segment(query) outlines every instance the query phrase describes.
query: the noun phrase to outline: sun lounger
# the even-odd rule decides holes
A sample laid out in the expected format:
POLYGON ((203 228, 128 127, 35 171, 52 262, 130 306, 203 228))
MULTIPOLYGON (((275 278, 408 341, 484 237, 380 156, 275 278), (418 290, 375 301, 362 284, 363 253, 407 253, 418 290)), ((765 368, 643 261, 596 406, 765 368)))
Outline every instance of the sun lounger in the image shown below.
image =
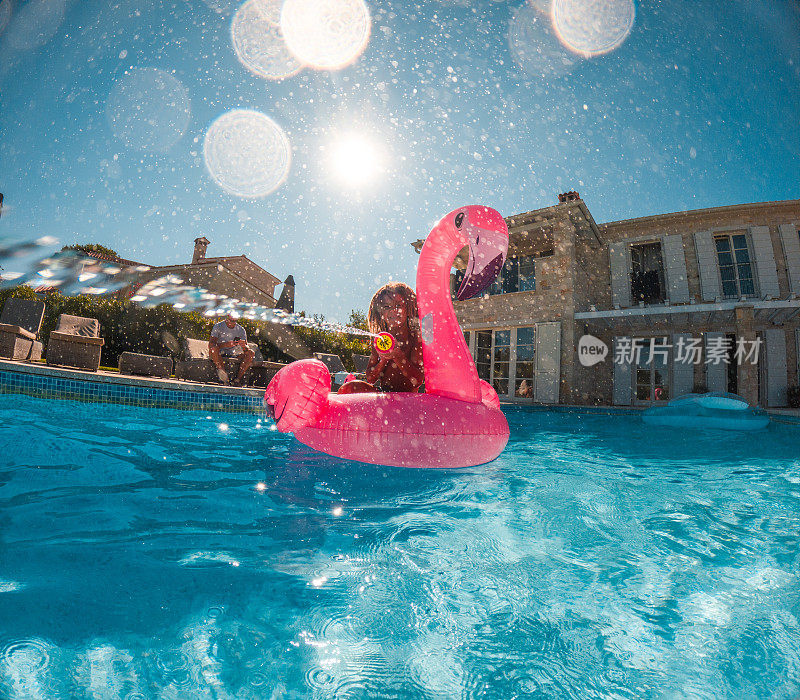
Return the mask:
POLYGON ((46 356, 47 364, 65 366, 92 371, 97 371, 100 363, 101 351, 104 341, 99 335, 100 328, 98 319, 85 318, 63 314, 59 318, 57 328, 50 333, 46 356))
POLYGON ((38 339, 45 308, 44 302, 28 299, 9 298, 6 302, 0 315, 0 357, 18 360, 41 360, 42 344, 38 339))

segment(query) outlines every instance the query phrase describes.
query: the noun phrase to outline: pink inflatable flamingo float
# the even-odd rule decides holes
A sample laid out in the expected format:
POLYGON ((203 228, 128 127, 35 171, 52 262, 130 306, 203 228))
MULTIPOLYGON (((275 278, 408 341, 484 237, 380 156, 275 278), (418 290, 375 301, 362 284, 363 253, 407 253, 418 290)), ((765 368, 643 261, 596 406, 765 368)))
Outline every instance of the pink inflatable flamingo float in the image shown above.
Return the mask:
POLYGON ((269 384, 264 399, 281 432, 293 432, 299 441, 319 451, 343 458, 384 465, 423 468, 447 468, 473 466, 491 461, 501 453, 509 439, 509 428, 494 388, 480 379, 455 315, 450 296, 450 271, 455 257, 464 246, 469 246, 468 267, 456 296, 460 301, 478 295, 498 276, 508 251, 508 229, 500 213, 485 206, 465 206, 446 215, 430 233, 421 251, 417 274, 417 297, 421 328, 426 393, 366 393, 338 395, 330 392, 331 381, 328 369, 318 360, 299 360, 280 370, 269 384))

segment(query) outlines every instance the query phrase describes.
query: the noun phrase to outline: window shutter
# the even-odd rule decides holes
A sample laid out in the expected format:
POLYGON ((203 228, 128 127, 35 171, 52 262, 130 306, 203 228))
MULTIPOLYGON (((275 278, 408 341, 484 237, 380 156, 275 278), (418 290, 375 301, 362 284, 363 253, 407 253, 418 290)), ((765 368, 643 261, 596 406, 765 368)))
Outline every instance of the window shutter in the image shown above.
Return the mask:
POLYGON ((787 269, 790 291, 795 294, 800 294, 800 234, 798 231, 798 226, 791 224, 781 224, 779 228, 787 269))
POLYGON ((718 268, 718 262, 713 238, 710 231, 703 231, 694 233, 695 246, 701 286, 701 295, 703 300, 714 301, 721 297, 718 268))
POLYGON ((623 241, 609 244, 609 258, 611 278, 612 301, 614 306, 627 307, 631 306, 631 299, 629 275, 630 267, 629 261, 628 244, 623 241))
POLYGON ((788 383, 787 372, 786 343, 786 333, 781 327, 776 329, 768 329, 764 331, 766 356, 767 400, 767 406, 785 406, 787 402, 787 387, 788 383))
POLYGON ((691 393, 694 383, 694 364, 690 362, 677 362, 677 351, 679 338, 684 338, 684 347, 686 347, 687 341, 692 338, 692 334, 672 334, 672 344, 673 362, 672 366, 673 374, 673 399, 687 393, 691 393))
MULTIPOLYGON (((707 391, 712 392, 723 392, 727 391, 727 364, 723 361, 716 363, 705 363, 706 383, 707 391)), ((720 332, 708 332, 704 334, 705 340, 706 355, 703 359, 704 364, 708 358, 707 356, 711 338, 724 338, 725 334, 720 332)))
POLYGON ((800 328, 795 330, 795 344, 796 360, 797 378, 796 385, 800 385, 800 328))
POLYGON ((779 298, 779 291, 776 264, 774 257, 772 242, 768 226, 759 226, 749 228, 754 253, 760 294, 762 298, 770 297, 779 298))
POLYGON ((559 404, 560 368, 561 334, 561 322, 548 322, 535 324, 535 379, 534 402, 559 404))
MULTIPOLYGON (((628 362, 621 364, 614 362, 613 389, 613 401, 614 405, 631 405, 632 399, 632 365, 628 362)), ((614 337, 614 353, 612 359, 612 363, 617 355, 618 342, 621 339, 614 337)))
POLYGON ((667 287, 668 297, 671 303, 687 303, 689 299, 689 292, 685 256, 683 246, 683 237, 679 234, 667 235, 662 238, 663 257, 665 262, 665 269, 667 280, 667 287))

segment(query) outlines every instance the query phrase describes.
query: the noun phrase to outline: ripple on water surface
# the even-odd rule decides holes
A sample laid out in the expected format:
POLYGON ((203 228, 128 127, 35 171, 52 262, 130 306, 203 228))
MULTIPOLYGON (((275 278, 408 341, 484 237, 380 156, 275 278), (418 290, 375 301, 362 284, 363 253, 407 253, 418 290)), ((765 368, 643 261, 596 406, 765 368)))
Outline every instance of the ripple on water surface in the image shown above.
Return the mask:
POLYGON ((649 431, 632 416, 578 416, 509 409, 512 438, 503 456, 490 465, 456 472, 392 469, 329 459, 274 431, 261 429, 258 416, 130 409, 0 396, 0 446, 7 458, 0 466, 0 507, 4 555, 0 575, 0 695, 12 697, 371 697, 762 697, 800 694, 800 625, 797 620, 800 537, 800 457, 793 429, 773 425, 756 441, 739 435, 649 431))

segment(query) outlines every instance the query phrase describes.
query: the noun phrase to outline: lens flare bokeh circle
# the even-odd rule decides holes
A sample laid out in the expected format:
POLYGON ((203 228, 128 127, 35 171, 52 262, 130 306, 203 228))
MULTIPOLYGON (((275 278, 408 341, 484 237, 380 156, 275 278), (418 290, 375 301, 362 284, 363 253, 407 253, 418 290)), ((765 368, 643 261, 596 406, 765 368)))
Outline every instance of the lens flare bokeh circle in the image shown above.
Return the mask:
POLYGON ((511 55, 515 63, 528 75, 546 78, 565 75, 582 59, 566 49, 560 42, 553 31, 551 18, 540 2, 524 5, 513 11, 509 21, 508 42, 511 55))
POLYGON ((585 57, 597 56, 612 51, 620 46, 631 32, 635 17, 635 6, 633 0, 553 0, 552 11, 553 28, 562 43, 570 50, 585 57))
POLYGON ((18 7, 7 28, 7 39, 10 47, 17 50, 28 50, 42 47, 51 40, 58 30, 64 20, 66 9, 66 0, 32 0, 18 7))
POLYGON ((252 72, 262 77, 275 80, 293 76, 301 70, 302 64, 294 57, 285 44, 280 27, 280 0, 248 0, 236 12, 231 25, 231 38, 234 50, 241 63, 252 72))
POLYGON ((262 113, 252 110, 237 109, 226 113, 217 118, 208 129, 204 141, 204 159, 209 173, 216 183, 226 191, 237 196, 253 198, 266 196, 277 189, 285 180, 288 175, 291 158, 291 149, 288 137, 277 123, 262 113))
POLYGON ((11 17, 12 9, 11 0, 0 0, 0 35, 4 31, 11 17))
POLYGON ((175 76, 156 68, 137 67, 125 72, 116 82, 106 103, 106 114, 110 127, 116 138, 135 149, 147 151, 166 152, 185 134, 189 124, 191 113, 191 104, 188 90, 175 76))
POLYGON ((351 64, 364 50, 369 40, 371 23, 369 12, 363 0, 285 0, 282 8, 280 24, 287 47, 300 63, 319 69, 339 69, 351 64))

